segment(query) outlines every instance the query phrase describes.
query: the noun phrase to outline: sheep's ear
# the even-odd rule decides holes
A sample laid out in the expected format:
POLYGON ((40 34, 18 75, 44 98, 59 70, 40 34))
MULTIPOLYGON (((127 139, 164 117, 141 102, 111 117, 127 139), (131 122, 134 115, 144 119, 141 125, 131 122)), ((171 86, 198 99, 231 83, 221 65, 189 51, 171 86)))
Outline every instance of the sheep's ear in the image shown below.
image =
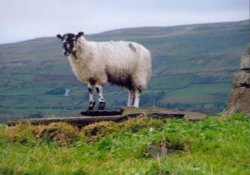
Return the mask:
POLYGON ((62 41, 62 36, 59 34, 57 34, 57 38, 61 39, 62 41))
POLYGON ((85 34, 83 33, 85 32, 79 32, 76 36, 77 39, 85 34))

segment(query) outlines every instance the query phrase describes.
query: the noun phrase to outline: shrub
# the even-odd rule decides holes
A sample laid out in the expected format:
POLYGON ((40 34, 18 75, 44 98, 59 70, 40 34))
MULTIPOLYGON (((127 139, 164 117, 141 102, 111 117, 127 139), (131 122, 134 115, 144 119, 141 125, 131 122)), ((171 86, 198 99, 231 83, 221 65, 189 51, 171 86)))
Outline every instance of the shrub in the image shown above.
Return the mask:
POLYGON ((37 136, 38 137, 50 142, 50 141, 55 142, 61 146, 67 146, 77 141, 84 137, 83 136, 77 127, 75 127, 69 124, 63 123, 53 123, 47 126, 38 126, 35 131, 35 132, 37 136))
POLYGON ((108 135, 117 130, 117 126, 116 123, 112 122, 108 122, 104 121, 105 122, 100 122, 91 124, 86 126, 82 129, 83 133, 85 136, 88 142, 93 142, 98 140, 103 137, 108 135))
POLYGON ((33 128, 31 124, 29 123, 21 123, 17 125, 7 128, 6 129, 1 135, 8 140, 13 142, 17 142, 23 144, 36 144, 37 139, 33 133, 33 128))

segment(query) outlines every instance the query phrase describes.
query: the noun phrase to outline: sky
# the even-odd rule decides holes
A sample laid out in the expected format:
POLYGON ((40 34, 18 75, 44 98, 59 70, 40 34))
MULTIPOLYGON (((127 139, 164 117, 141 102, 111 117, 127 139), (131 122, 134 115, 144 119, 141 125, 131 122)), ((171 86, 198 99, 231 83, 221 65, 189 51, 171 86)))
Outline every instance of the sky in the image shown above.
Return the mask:
POLYGON ((59 33, 61 34, 68 33, 76 33, 83 30, 85 34, 93 34, 115 29, 135 27, 152 26, 172 26, 190 24, 208 23, 219 22, 237 21, 249 19, 249 0, 0 0, 0 43, 9 43, 41 37, 54 36, 59 33))

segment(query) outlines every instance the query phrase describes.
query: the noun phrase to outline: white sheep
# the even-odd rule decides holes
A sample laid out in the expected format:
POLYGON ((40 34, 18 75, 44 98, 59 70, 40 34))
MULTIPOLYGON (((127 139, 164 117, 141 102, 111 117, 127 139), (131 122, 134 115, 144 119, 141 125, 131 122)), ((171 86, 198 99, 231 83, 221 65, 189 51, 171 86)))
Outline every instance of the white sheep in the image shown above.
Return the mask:
POLYGON ((76 35, 74 34, 56 35, 63 43, 63 51, 65 56, 67 56, 73 71, 78 80, 82 82, 86 82, 88 86, 89 96, 89 110, 93 110, 95 104, 94 95, 94 89, 95 87, 99 97, 99 110, 103 110, 105 106, 105 100, 103 94, 103 87, 107 82, 124 87, 129 90, 127 107, 139 107, 139 103, 140 93, 147 87, 147 83, 151 76, 151 54, 147 49, 138 43, 121 41, 117 42, 109 41, 111 42, 94 42, 88 41, 83 37, 84 33, 80 32, 76 35))

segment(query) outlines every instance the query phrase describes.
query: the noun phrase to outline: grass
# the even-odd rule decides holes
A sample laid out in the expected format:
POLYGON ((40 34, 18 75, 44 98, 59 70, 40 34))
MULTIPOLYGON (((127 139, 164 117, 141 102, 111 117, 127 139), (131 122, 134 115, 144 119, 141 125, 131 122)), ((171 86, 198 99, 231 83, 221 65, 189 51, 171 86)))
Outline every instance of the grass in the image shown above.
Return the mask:
POLYGON ((189 175, 210 174, 224 174, 229 175, 238 174, 247 175, 250 171, 250 129, 249 127, 250 117, 243 114, 236 114, 229 117, 208 117, 207 119, 193 123, 175 119, 161 120, 152 119, 145 117, 130 120, 120 123, 104 122, 93 124, 81 129, 65 124, 55 124, 48 126, 33 126, 28 123, 14 127, 0 126, 0 174, 51 174, 55 175, 60 174, 75 175, 86 174, 95 175, 100 174, 104 175, 123 174, 153 175, 164 174, 189 175), (180 148, 164 157, 153 158, 146 150, 147 146, 162 144, 163 142, 167 147, 180 148))
POLYGON ((232 85, 228 83, 223 83, 219 84, 194 84, 184 89, 181 89, 174 91, 161 100, 165 102, 169 102, 175 103, 179 102, 179 103, 183 102, 189 104, 194 104, 201 103, 199 104, 206 103, 210 103, 223 102, 227 101, 228 95, 229 94, 231 89, 232 89, 232 85))
POLYGON ((150 83, 150 86, 151 84, 153 85, 149 87, 151 88, 149 89, 164 89, 162 90, 171 89, 176 89, 177 87, 180 88, 184 88, 190 84, 193 80, 193 76, 191 75, 176 75, 174 76, 162 76, 154 77, 150 83))

